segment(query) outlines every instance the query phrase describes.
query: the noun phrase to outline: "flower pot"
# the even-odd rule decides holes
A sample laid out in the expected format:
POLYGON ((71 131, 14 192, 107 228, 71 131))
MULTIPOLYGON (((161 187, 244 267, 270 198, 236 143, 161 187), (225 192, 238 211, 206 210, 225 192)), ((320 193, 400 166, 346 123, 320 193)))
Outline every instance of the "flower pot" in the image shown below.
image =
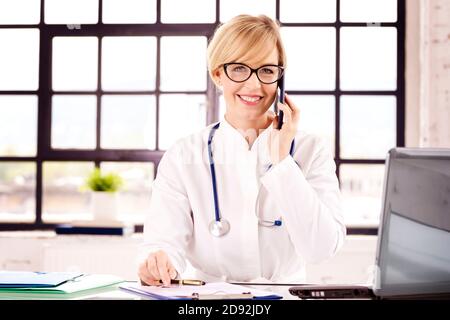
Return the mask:
POLYGON ((117 204, 117 193, 111 192, 92 192, 91 203, 91 208, 94 221, 118 221, 117 204))

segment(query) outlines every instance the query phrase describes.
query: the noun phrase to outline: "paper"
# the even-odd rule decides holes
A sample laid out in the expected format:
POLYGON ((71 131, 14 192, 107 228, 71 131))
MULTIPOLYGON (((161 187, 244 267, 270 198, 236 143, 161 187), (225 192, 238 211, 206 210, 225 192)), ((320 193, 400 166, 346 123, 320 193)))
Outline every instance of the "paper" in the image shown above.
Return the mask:
POLYGON ((85 275, 78 277, 71 281, 68 281, 58 286, 45 288, 33 287, 11 288, 0 288, 0 293, 7 292, 19 292, 42 293, 53 293, 60 294, 77 292, 90 289, 103 287, 119 283, 125 281, 121 278, 113 275, 99 274, 92 274, 88 275, 85 275))
POLYGON ((42 272, 18 271, 0 271, 0 288, 12 288, 35 287, 40 288, 53 287, 57 286, 69 280, 73 279, 82 275, 82 273, 74 272, 48 272, 50 273, 42 272))
POLYGON ((203 299, 201 298, 212 299, 219 297, 225 299, 247 298, 254 299, 280 299, 282 297, 275 293, 268 291, 255 289, 223 282, 216 282, 214 283, 207 283, 201 286, 177 285, 171 285, 170 287, 154 286, 142 286, 138 284, 123 284, 119 286, 122 289, 135 292, 158 299, 203 299))

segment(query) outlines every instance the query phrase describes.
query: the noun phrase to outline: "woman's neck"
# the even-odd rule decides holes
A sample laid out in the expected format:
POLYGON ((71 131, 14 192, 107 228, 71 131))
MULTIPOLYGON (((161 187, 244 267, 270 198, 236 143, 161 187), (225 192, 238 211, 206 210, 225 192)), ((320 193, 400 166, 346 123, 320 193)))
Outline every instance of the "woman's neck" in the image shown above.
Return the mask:
POLYGON ((235 118, 225 113, 224 119, 241 134, 249 144, 250 149, 253 143, 262 131, 266 129, 271 123, 269 117, 265 114, 261 117, 257 119, 250 120, 235 118))

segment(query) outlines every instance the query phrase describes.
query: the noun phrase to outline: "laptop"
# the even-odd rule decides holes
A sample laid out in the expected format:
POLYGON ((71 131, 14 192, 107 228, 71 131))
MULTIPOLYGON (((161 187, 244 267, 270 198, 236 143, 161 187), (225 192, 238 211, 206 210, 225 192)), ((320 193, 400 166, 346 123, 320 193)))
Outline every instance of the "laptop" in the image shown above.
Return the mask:
POLYGON ((450 149, 394 148, 387 153, 383 189, 382 209, 378 234, 373 281, 370 286, 352 285, 302 285, 290 287, 288 292, 302 299, 344 299, 349 298, 368 299, 441 299, 450 299, 450 149))

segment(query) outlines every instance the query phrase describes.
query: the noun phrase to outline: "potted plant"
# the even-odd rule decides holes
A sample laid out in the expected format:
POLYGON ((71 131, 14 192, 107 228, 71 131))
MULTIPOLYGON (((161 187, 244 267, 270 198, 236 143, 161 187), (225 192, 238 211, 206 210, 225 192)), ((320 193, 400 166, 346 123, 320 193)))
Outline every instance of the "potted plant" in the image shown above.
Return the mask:
POLYGON ((92 191, 91 204, 92 211, 95 221, 117 221, 117 193, 121 188, 123 184, 122 178, 117 174, 113 172, 102 174, 99 168, 95 168, 88 176, 86 182, 86 187, 92 191))

